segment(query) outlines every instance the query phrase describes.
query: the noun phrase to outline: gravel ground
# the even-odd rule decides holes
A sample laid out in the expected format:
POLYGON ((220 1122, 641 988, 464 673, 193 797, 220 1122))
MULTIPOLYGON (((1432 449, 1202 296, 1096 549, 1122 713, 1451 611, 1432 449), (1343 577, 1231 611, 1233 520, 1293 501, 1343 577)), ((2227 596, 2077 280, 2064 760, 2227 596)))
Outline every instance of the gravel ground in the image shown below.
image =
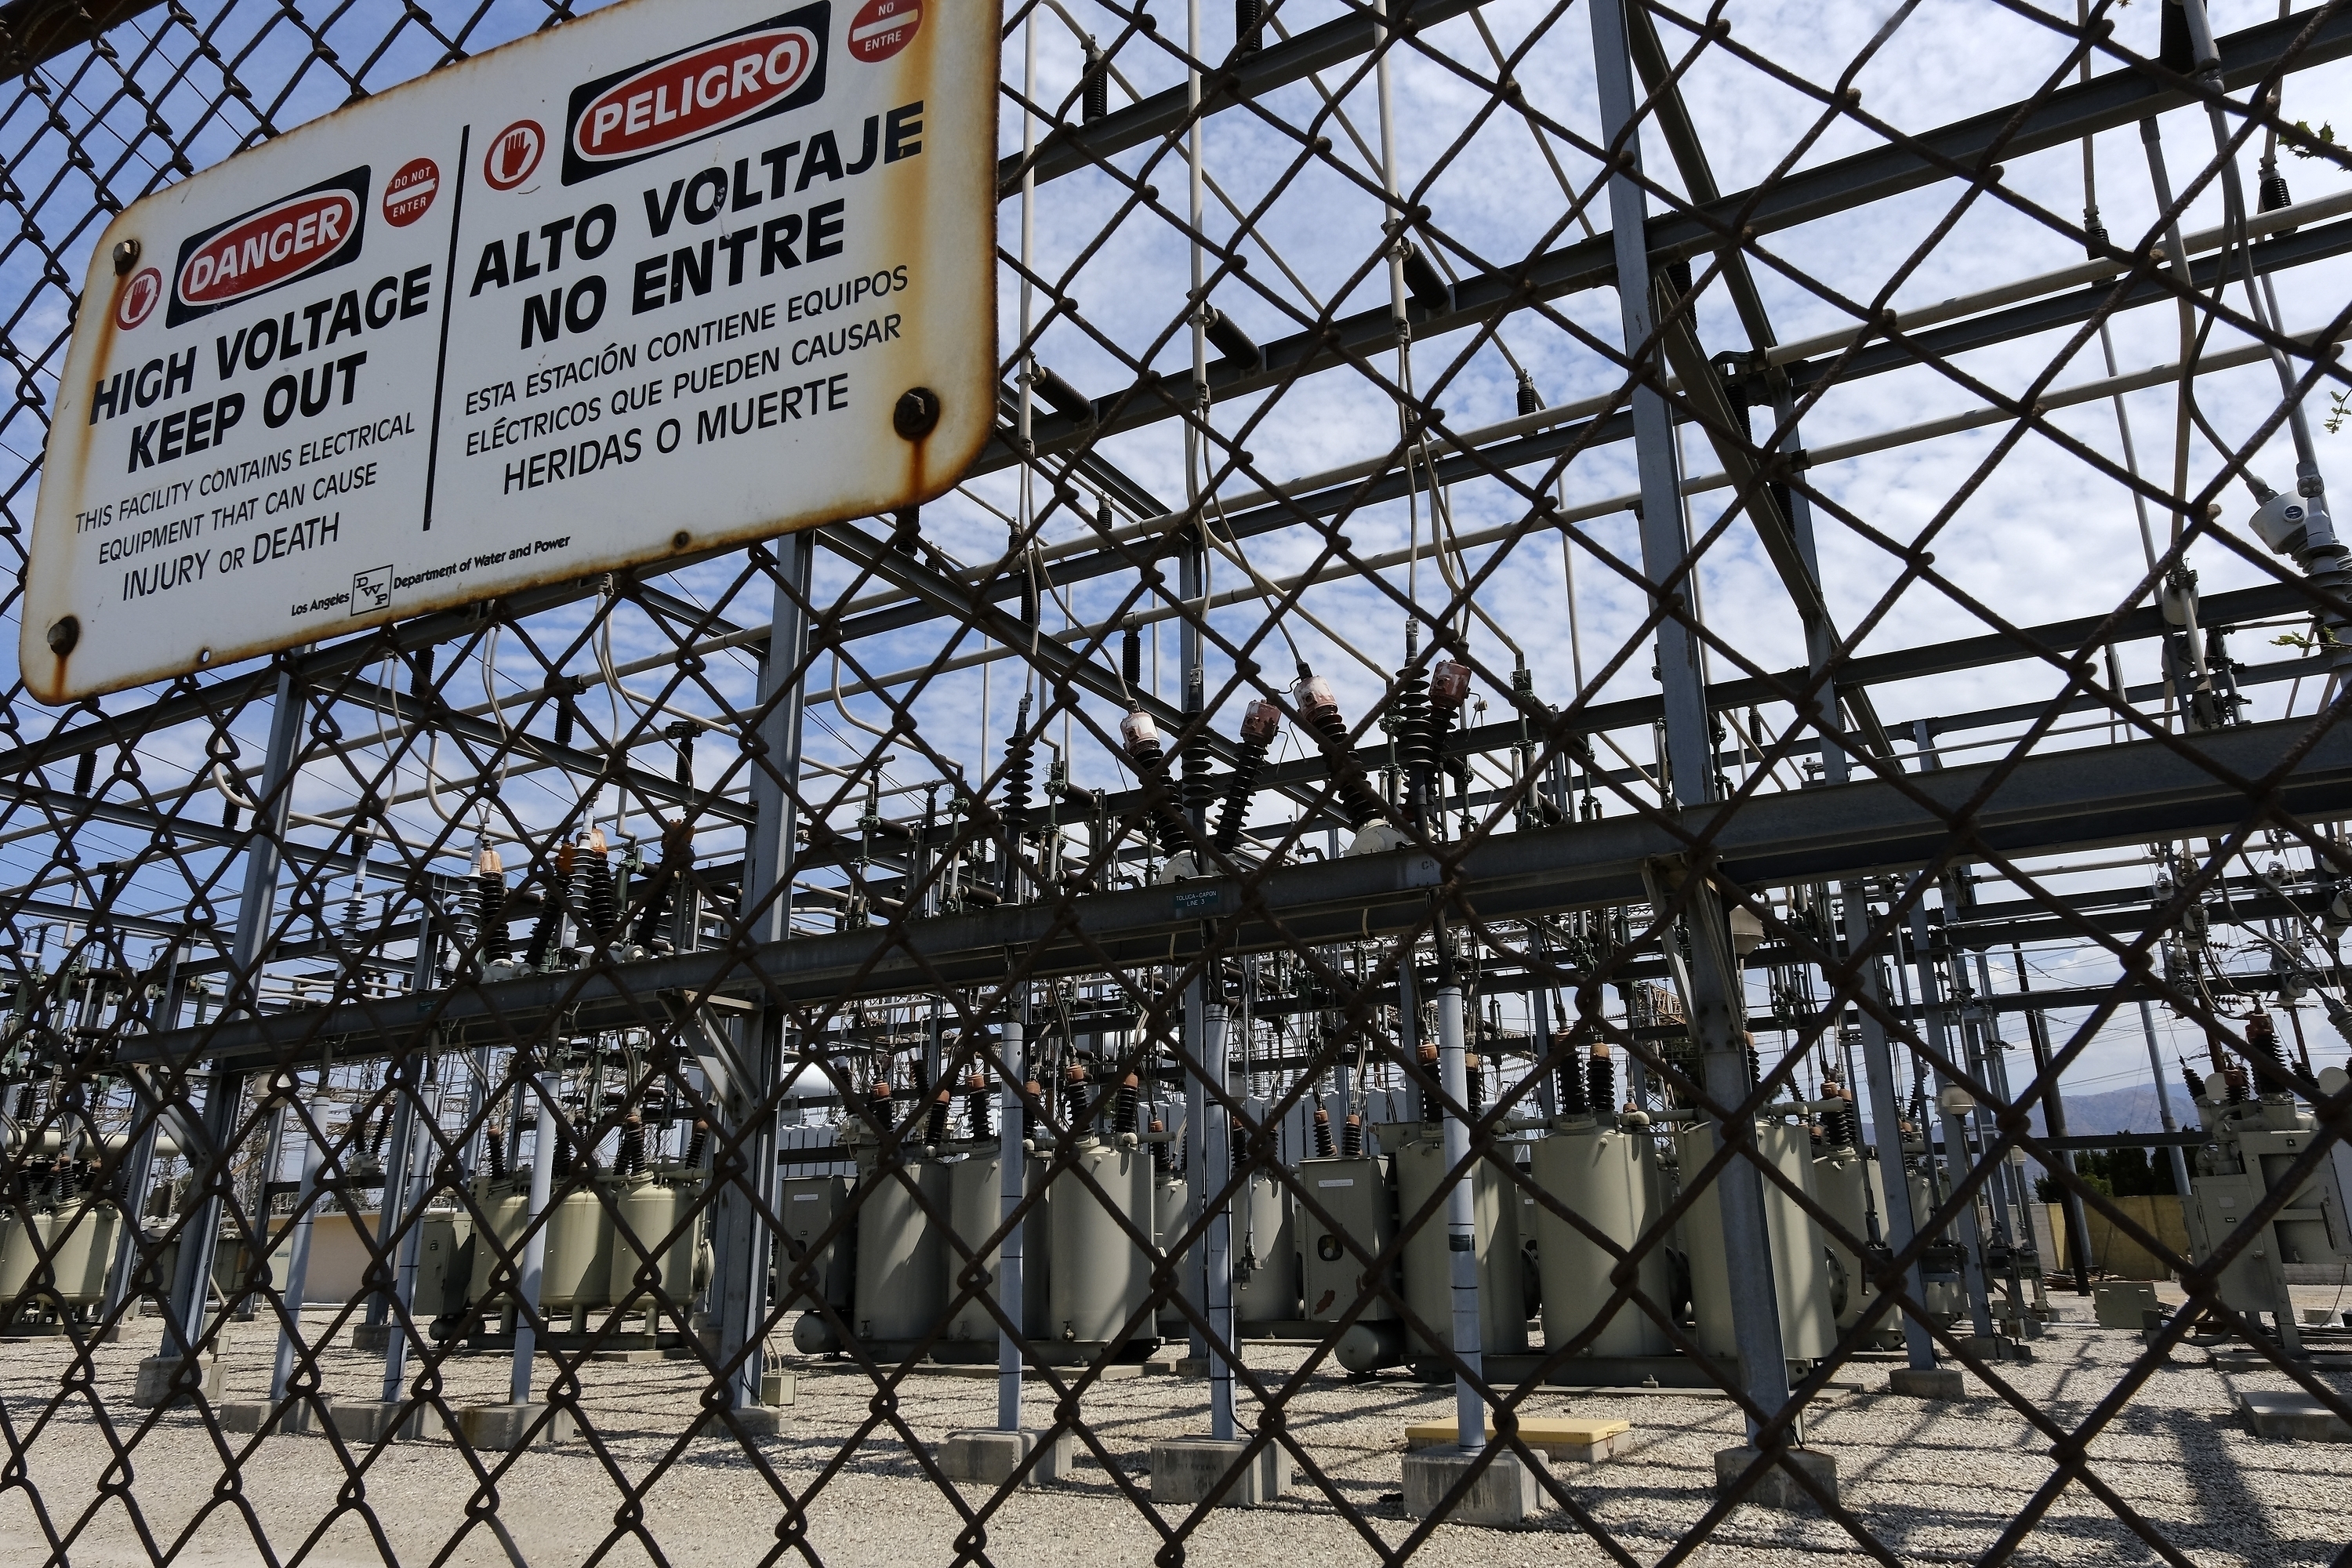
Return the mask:
MULTIPOLYGON (((16 1341, 0 1349, 0 1400, 12 1458, 0 1481, 0 1565, 51 1559, 22 1475, 78 1566, 143 1562, 179 1541, 216 1497, 175 1561, 199 1568, 291 1557, 316 1533, 305 1562, 331 1567, 383 1562, 370 1522, 400 1563, 502 1563, 511 1560, 490 1528, 466 1525, 485 1485, 449 1443, 402 1444, 345 1461, 324 1437, 236 1437, 220 1449, 192 1411, 152 1416, 128 1405, 138 1357, 152 1352, 157 1325, 150 1319, 94 1355, 95 1379, 63 1392, 72 1352, 61 1341, 16 1341), (126 1467, 110 1476, 113 1442, 131 1446, 126 1467)), ((641 1506, 657 1556, 624 1534, 602 1563, 756 1563, 775 1545, 785 1495, 803 1500, 815 1560, 851 1568, 952 1561, 966 1523, 887 1424, 863 1436, 830 1477, 823 1473, 872 1414, 874 1386, 856 1371, 806 1363, 782 1436, 750 1451, 725 1435, 680 1442, 701 1385, 691 1363, 596 1363, 584 1374, 593 1440, 517 1457, 493 1478, 499 1520, 533 1567, 583 1563, 614 1535, 630 1489, 667 1461, 641 1506)), ((2331 1563, 2352 1534, 2352 1448, 2254 1439, 2231 1417, 2233 1391, 2292 1386, 2277 1374, 2223 1374, 2190 1350, 2154 1374, 2092 1447, 2093 1471, 2187 1558, 2200 1564, 2331 1563)), ((1859 1363, 1843 1375, 1867 1390, 1834 1392, 1814 1408, 1810 1441, 1836 1458, 1845 1506, 1901 1561, 1977 1561, 2052 1475, 2051 1438, 1972 1378, 1966 1402, 1933 1405, 1885 1394, 1885 1364, 1859 1363)), ((1562 1470, 1569 1490, 1635 1560, 1655 1562, 1711 1506, 1712 1453, 1736 1440, 1737 1426, 1723 1401, 1679 1396, 1592 1397, 1547 1390, 1528 1403, 1528 1414, 1621 1417, 1633 1424, 1630 1449, 1609 1465, 1562 1470)), ((1394 1376, 1357 1384, 1318 1378, 1288 1402, 1289 1426, 1328 1479, 1392 1544, 1413 1528, 1396 1504, 1404 1425, 1450 1415, 1450 1392, 1394 1376)), ((1091 1454, 1069 1484, 1013 1496, 985 1518, 987 1557, 1003 1564, 1150 1563, 1181 1516, 1139 1510, 1091 1454)), ((1303 1475, 1291 1500, 1264 1510, 1217 1510, 1187 1539, 1188 1565, 1365 1562, 1369 1544, 1303 1475)), ((2087 1418, 2142 1350, 2136 1334, 2055 1324, 2011 1384, 2063 1429, 2087 1418)), ((1204 1385, 1151 1375, 1091 1390, 1085 1415, 1105 1450, 1140 1489, 1152 1439, 1206 1431, 1204 1385)), ((1486 1568, 1604 1561, 1606 1554, 1563 1510, 1525 1532, 1439 1528, 1415 1561, 1486 1568)), ((2026 1564, 2154 1560, 2107 1504, 2077 1483, 2059 1495, 2017 1557, 2026 1564)), ((1740 1508, 1692 1561, 1766 1564, 1864 1553, 1838 1522, 1740 1508)), ((896 1415, 926 1444, 958 1427, 993 1425, 992 1383, 920 1373, 901 1384, 896 1415)), ((232 1326, 226 1355, 229 1398, 266 1390, 273 1336, 253 1324, 232 1326)), ((503 1398, 507 1362, 488 1355, 453 1359, 446 1374, 453 1405, 503 1398)), ((372 1398, 381 1362, 336 1348, 323 1356, 329 1391, 372 1398)), ((1277 1376, 1295 1353, 1255 1347, 1251 1366, 1277 1376)), ((966 1509, 987 1508, 985 1489, 965 1488, 966 1509)))

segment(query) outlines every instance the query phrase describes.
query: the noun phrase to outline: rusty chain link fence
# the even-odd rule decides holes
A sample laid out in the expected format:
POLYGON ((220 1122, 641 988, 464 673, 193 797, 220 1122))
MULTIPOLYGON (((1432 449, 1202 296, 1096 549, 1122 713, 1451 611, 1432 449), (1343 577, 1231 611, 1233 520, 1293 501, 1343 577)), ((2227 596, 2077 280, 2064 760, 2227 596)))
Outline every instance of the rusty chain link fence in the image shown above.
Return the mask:
MULTIPOLYGON (((1790 1550, 1898 1561, 2351 1562, 2352 1247, 2347 1077, 2352 579, 2326 501, 2352 324, 2352 8, 2210 1, 1676 7, 1646 0, 1029 0, 1003 16, 998 433, 953 491, 919 510, 507 597, 58 710, 12 685, 0 716, 0 1562, 1100 1562, 1729 1560, 1790 1550)), ((560 3, 7 0, 0 100, 0 513, 11 615, 79 278, 111 213, 308 119, 572 16, 560 3)), ((795 365, 853 353, 865 310, 815 269, 795 365)), ((700 362, 657 367, 677 403, 712 403, 700 362)))

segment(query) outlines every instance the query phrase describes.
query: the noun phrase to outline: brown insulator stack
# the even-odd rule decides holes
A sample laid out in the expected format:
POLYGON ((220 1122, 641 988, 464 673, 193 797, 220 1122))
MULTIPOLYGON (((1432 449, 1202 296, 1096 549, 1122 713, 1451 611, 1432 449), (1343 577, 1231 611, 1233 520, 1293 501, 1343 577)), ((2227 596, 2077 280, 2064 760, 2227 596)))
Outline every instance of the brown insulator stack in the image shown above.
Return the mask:
POLYGON ((1127 1133, 1139 1133, 1141 1130, 1140 1118, 1141 1101, 1139 1075, 1130 1071, 1123 1077, 1118 1089, 1115 1120, 1115 1131, 1127 1133))
POLYGON ((550 876, 541 915, 535 923, 523 958, 530 969, 545 969, 556 946, 568 906, 575 858, 574 846, 568 844, 558 847, 550 876))
POLYGON ((631 1111, 621 1122, 616 1154, 615 1168, 622 1175, 635 1175, 644 1168, 646 1140, 642 1118, 635 1111, 631 1111))
POLYGON ((1343 1156, 1349 1158, 1361 1158, 1365 1151, 1365 1131, 1361 1116, 1352 1112, 1346 1116, 1343 1122, 1341 1150, 1343 1156))
POLYGON ((486 846, 481 849, 473 880, 473 891, 481 956, 484 963, 511 961, 513 951, 504 912, 507 887, 501 861, 496 850, 486 846))
POLYGON ((1357 832, 1387 816, 1386 807, 1370 785, 1355 758, 1348 728, 1328 682, 1304 671, 1295 693, 1301 721, 1314 732, 1324 752, 1328 770, 1338 796, 1339 810, 1357 832))
POLYGON ((1424 1084, 1419 1090, 1420 1110, 1419 1120, 1426 1124, 1440 1121, 1441 1104, 1435 1088, 1439 1076, 1439 1048, 1433 1044, 1424 1043, 1418 1048, 1418 1061, 1425 1076, 1424 1084))
POLYGON ((1615 1078, 1613 1061, 1605 1042, 1596 1042, 1592 1047, 1587 1066, 1585 1097, 1591 1112, 1605 1121, 1613 1120, 1615 1102, 1615 1078))
POLYGON ((492 1122, 485 1129, 485 1151, 489 1174, 493 1181, 503 1180, 508 1173, 505 1155, 505 1138, 503 1126, 492 1122))
POLYGON ((1213 842, 1218 851, 1230 856, 1236 847, 1246 826, 1251 799, 1269 750, 1280 731, 1280 710, 1268 701, 1253 700, 1244 712, 1240 733, 1240 752, 1221 803, 1213 842))
POLYGON ((975 1070, 967 1077, 964 1083, 968 1136, 975 1140, 984 1140, 992 1135, 989 1083, 984 1074, 975 1070))
POLYGON ((586 862, 586 920, 593 946, 603 947, 616 934, 618 917, 615 880, 610 862, 608 844, 601 827, 591 826, 582 850, 586 862))
POLYGON ((896 1126, 896 1110, 892 1096, 892 1087, 887 1079, 879 1079, 873 1084, 869 1092, 869 1108, 874 1121, 877 1127, 886 1131, 896 1126))
POLYGON ((1155 721, 1139 707, 1132 710, 1121 723, 1121 735, 1126 752, 1147 797, 1149 815, 1162 855, 1171 858, 1184 850, 1191 836, 1184 816, 1178 809, 1166 772, 1164 749, 1155 721))
POLYGON ((1329 1114, 1318 1094, 1316 1098, 1313 1118, 1313 1132, 1317 1157, 1326 1159, 1331 1158, 1336 1154, 1329 1114))

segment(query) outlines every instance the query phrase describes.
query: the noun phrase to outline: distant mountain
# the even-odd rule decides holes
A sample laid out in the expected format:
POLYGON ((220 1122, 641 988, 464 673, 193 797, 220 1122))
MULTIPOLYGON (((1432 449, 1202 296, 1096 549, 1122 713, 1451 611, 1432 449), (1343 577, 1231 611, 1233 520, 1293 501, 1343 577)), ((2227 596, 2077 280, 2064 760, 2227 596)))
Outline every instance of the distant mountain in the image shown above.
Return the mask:
MULTIPOLYGON (((2159 1132, 2163 1126, 2154 1085, 2149 1085, 2063 1097, 2068 1135, 2078 1136, 2126 1131, 2159 1132)), ((2195 1125, 2195 1113, 2184 1085, 2171 1085, 2169 1089, 2172 1112, 2177 1125, 2185 1129, 2195 1125)), ((2037 1131, 2043 1129, 2042 1112, 2037 1107, 2033 1119, 2037 1131)))

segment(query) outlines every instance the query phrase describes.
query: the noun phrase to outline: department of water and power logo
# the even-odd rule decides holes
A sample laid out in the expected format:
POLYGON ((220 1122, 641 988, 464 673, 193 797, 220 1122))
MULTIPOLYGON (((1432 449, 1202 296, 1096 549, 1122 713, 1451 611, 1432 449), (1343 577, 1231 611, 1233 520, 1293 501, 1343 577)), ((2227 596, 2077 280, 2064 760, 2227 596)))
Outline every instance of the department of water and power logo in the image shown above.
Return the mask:
POLYGON ((170 289, 167 324, 175 327, 225 307, 352 261, 361 254, 371 169, 362 166, 266 205, 190 237, 181 247, 170 289))
POLYGON ((823 1, 581 86, 571 96, 563 142, 562 183, 569 185, 728 130, 814 102, 823 96, 831 6, 823 1))

